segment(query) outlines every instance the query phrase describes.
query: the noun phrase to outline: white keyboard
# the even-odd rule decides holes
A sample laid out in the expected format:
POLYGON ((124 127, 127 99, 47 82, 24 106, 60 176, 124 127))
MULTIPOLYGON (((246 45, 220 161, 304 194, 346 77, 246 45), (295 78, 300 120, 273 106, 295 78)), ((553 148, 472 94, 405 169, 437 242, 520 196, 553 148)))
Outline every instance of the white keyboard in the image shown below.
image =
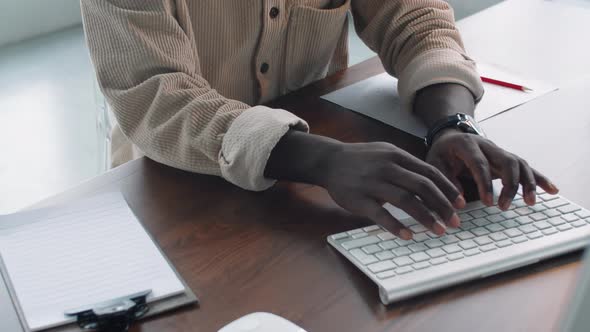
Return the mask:
POLYGON ((403 240, 375 225, 328 236, 328 242, 345 256, 379 285, 382 303, 387 303, 467 280, 486 276, 536 262, 546 258, 584 247, 590 237, 590 212, 562 197, 542 193, 537 196, 537 205, 528 207, 518 194, 509 210, 503 211, 496 207, 487 207, 480 202, 470 203, 459 214, 462 221, 460 228, 448 228, 445 235, 437 236, 412 219, 401 221, 415 233, 412 240, 403 240))

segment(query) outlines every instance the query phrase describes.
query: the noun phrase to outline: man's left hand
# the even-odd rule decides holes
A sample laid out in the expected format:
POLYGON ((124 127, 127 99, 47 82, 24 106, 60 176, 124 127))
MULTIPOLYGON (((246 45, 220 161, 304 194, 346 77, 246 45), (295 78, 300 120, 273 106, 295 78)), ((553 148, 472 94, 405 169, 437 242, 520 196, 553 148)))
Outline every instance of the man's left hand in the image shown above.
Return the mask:
POLYGON ((465 133, 455 129, 447 129, 439 134, 427 155, 426 161, 436 167, 454 183, 458 189, 462 190, 458 177, 462 174, 469 173, 477 185, 480 198, 487 206, 494 205, 493 198, 492 179, 500 178, 503 186, 498 202, 499 207, 504 210, 508 209, 517 192, 520 183, 523 188, 524 201, 529 205, 534 205, 536 200, 536 186, 540 187, 550 194, 557 194, 558 188, 546 177, 528 165, 525 160, 499 147, 491 141, 481 136, 465 133))

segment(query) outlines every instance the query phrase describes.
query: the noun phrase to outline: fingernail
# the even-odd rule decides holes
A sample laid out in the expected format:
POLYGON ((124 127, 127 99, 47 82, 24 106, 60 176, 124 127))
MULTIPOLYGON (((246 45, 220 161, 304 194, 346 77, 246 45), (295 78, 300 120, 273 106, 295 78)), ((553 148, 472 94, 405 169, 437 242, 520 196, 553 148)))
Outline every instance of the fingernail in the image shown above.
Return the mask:
POLYGON ((464 208, 466 204, 466 202, 463 196, 461 195, 459 195, 455 201, 454 205, 458 208, 464 208))
POLYGON ((527 204, 531 205, 535 205, 536 201, 536 194, 534 191, 530 191, 526 193, 525 199, 527 204))
POLYGON ((507 210, 510 206, 510 201, 507 199, 503 199, 499 202, 498 206, 499 204, 500 209, 505 210, 507 210))
POLYGON ((449 222, 450 226, 454 228, 458 228, 460 226, 461 222, 461 221, 458 215, 455 212, 451 218, 449 222))
POLYGON ((550 182, 548 185, 550 190, 556 193, 560 190, 554 185, 554 184, 550 182))
POLYGON ((444 224, 437 220, 434 224, 433 227, 434 233, 440 235, 444 234, 446 231, 446 227, 444 224))
POLYGON ((409 230, 405 229, 401 229, 403 230, 400 230, 400 237, 405 240, 409 240, 412 239, 412 234, 409 230))
POLYGON ((492 193, 488 193, 487 195, 486 193, 486 197, 487 205, 492 206, 494 203, 493 195, 492 193))

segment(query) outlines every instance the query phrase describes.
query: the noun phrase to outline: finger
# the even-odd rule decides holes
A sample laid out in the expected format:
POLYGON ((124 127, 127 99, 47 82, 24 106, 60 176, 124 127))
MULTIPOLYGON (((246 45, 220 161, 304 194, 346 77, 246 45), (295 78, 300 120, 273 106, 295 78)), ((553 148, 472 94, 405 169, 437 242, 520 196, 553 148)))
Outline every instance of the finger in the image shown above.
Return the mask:
POLYGON ((554 184, 546 177, 545 176, 534 169, 532 169, 537 185, 547 192, 553 195, 557 194, 559 192, 559 188, 554 184))
POLYGON ((439 161, 441 159, 436 159, 431 162, 431 165, 437 168, 448 180, 452 182, 459 192, 460 192, 463 203, 459 202, 455 205, 454 205, 456 209, 461 209, 465 207, 465 192, 463 187, 458 177, 454 173, 451 168, 444 163, 439 161))
POLYGON ((446 228, 443 223, 440 222, 433 211, 428 208, 413 194, 403 189, 390 185, 385 185, 378 188, 377 195, 380 197, 377 199, 386 201, 401 209, 427 228, 437 235, 445 234, 446 228))
POLYGON ((429 179, 421 175, 398 166, 396 166, 395 176, 390 176, 388 180, 412 194, 412 198, 419 197, 421 201, 421 205, 424 205, 429 210, 436 213, 446 224, 452 227, 460 227, 460 220, 453 206, 438 187, 429 179))
POLYGON ((522 184, 523 192, 523 197, 526 204, 533 206, 536 202, 536 186, 537 186, 535 177, 533 171, 526 161, 521 159, 520 162, 520 178, 521 176, 520 183, 522 184))
POLYGON ((503 187, 498 200, 498 206, 503 210, 507 210, 518 191, 520 179, 520 172, 521 166, 518 157, 505 151, 493 144, 482 144, 481 146, 482 150, 487 157, 491 164, 494 172, 501 179, 503 187))
POLYGON ((477 144, 467 144, 457 150, 457 155, 463 162, 468 169, 474 180, 478 188, 479 195, 482 202, 487 205, 490 206, 494 204, 493 199, 493 190, 490 167, 487 159, 477 144))
POLYGON ((401 161, 399 165, 430 180, 442 193, 452 205, 458 208, 463 208, 465 204, 465 200, 457 186, 437 168, 419 159, 412 156, 410 156, 406 159, 401 161))
POLYGON ((398 220, 389 213, 383 206, 373 199, 368 198, 364 201, 360 201, 359 203, 361 206, 361 211, 363 211, 364 215, 393 234, 405 240, 410 240, 412 237, 412 232, 407 228, 398 220))

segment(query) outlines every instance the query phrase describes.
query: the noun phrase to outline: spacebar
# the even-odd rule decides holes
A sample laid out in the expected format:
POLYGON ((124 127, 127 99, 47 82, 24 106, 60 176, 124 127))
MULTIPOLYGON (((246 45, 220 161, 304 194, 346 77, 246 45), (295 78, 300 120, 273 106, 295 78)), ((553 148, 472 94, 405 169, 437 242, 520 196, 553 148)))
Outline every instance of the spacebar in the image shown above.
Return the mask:
POLYGON ((376 236, 370 236, 362 238, 353 240, 341 243, 341 245, 344 249, 348 250, 364 246, 381 242, 381 240, 376 236))

